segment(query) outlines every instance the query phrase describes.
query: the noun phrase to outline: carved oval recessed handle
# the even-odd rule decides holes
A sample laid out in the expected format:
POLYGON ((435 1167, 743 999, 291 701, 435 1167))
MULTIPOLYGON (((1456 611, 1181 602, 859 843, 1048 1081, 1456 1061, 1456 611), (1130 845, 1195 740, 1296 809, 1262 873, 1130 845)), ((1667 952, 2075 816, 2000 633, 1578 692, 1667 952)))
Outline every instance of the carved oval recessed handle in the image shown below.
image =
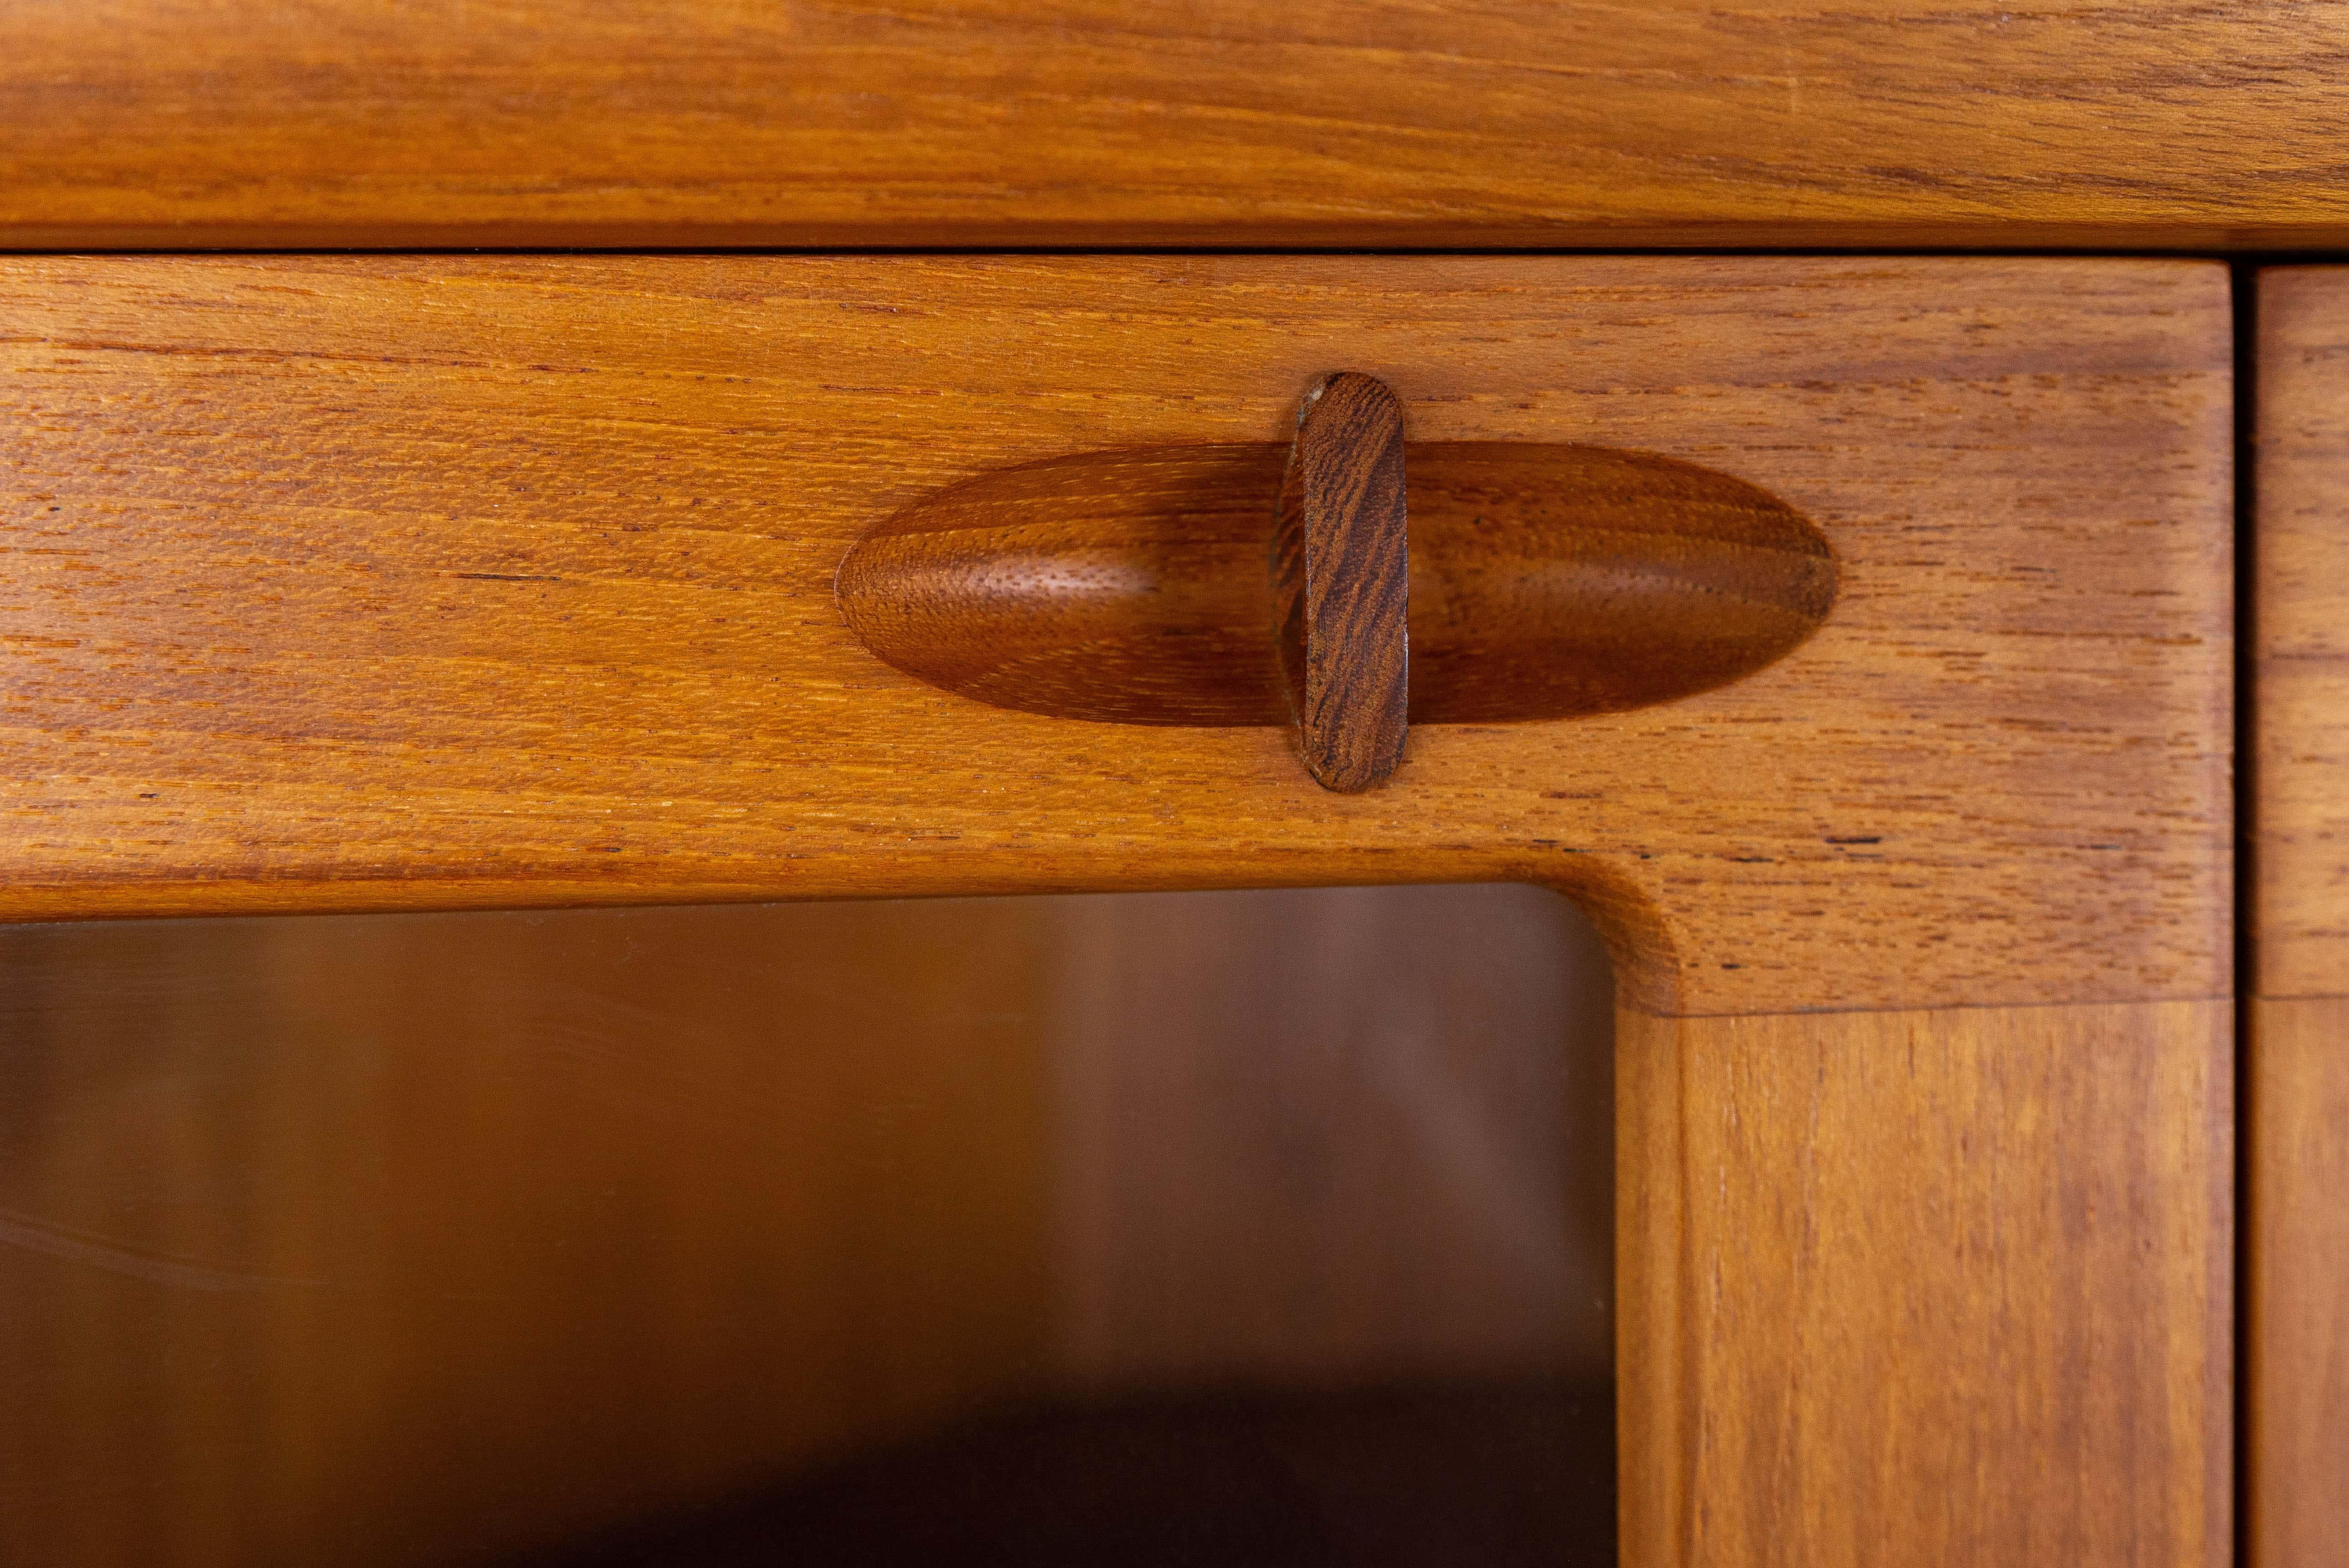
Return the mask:
POLYGON ((1408 558, 1402 405, 1381 381, 1359 373, 1339 373, 1319 383, 1304 398, 1279 496, 1272 565, 1274 602, 1284 682, 1306 766, 1319 783, 1340 793, 1362 791, 1390 776, 1401 761, 1408 727, 1408 558))
MULTIPOLYGON (((1161 726, 1287 726, 1293 723, 1267 568, 1291 446, 1267 443, 1143 447, 1083 452, 987 472, 941 490, 879 522, 851 547, 838 573, 838 599, 850 627, 879 658, 936 686, 997 706, 1061 718, 1161 726)), ((1602 447, 1516 442, 1406 442, 1402 457, 1408 477, 1407 717, 1410 726, 1548 721, 1629 710, 1692 696, 1750 676, 1789 654, 1825 622, 1837 598, 1838 566, 1825 536, 1793 507, 1750 482, 1677 459, 1602 447)))

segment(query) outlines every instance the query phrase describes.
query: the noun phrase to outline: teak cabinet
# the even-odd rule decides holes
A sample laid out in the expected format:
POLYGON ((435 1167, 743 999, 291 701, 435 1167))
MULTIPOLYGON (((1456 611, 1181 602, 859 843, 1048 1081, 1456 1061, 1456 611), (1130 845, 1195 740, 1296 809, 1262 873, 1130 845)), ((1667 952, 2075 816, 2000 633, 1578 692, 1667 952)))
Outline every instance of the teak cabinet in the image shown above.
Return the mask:
POLYGON ((2227 274, 2198 262, 1520 258, 138 258, 8 262, 21 569, 9 584, 20 774, 5 898, 19 916, 592 903, 1412 880, 1537 880, 1599 915, 1621 977, 1619 1371, 1626 1549, 1637 1562, 1864 1561, 1900 1556, 2214 1562, 2230 1529, 2231 1130, 2229 752, 2232 397, 2227 274), (833 598, 842 557, 870 527, 957 481, 1076 452, 1278 442, 1313 376, 1343 366, 1395 387, 1414 442, 1622 449, 1758 489, 1807 522, 1834 562, 1833 607, 1775 663, 1680 699, 1575 718, 1417 726, 1395 779, 1359 796, 1319 789, 1278 727, 1088 723, 971 701, 892 668, 853 635, 833 598))
POLYGON ((2227 259, 2341 244, 2348 5, 2168 5, 2041 13, 1870 4, 1828 16, 1733 3, 1647 7, 861 6, 195 6, 142 1, 2 21, 0 428, 9 495, 0 587, 0 916, 15 919, 683 903, 960 893, 1520 881, 1564 891, 1599 923, 1618 969, 1619 1410, 1624 1560, 1641 1564, 2324 1563, 2348 1551, 2342 1062, 2334 570, 2349 487, 2344 273, 2227 259), (1262 701, 1272 614, 1256 597, 1303 396, 1347 370, 1392 389, 1413 489, 1413 689, 1483 692, 1414 712, 1399 770, 1360 794, 1320 789, 1262 701), (2237 679, 2237 510, 2251 497, 2249 671, 2237 679), (2251 992, 2238 1105, 2238 903, 2251 992))

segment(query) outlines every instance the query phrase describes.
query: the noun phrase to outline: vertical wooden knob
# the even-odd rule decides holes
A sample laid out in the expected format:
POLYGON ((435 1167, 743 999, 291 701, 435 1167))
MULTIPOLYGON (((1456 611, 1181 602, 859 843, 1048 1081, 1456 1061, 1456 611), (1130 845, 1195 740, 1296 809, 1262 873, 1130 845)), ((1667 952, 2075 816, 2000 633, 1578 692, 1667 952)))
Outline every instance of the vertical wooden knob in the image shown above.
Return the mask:
POLYGON ((1408 704, 1408 551, 1402 405, 1391 389, 1373 377, 1347 371, 1327 377, 1305 396, 1280 493, 1271 573, 1284 679, 1306 766, 1319 783, 1336 792, 1361 792, 1390 777, 1401 760, 1406 737, 1408 704))

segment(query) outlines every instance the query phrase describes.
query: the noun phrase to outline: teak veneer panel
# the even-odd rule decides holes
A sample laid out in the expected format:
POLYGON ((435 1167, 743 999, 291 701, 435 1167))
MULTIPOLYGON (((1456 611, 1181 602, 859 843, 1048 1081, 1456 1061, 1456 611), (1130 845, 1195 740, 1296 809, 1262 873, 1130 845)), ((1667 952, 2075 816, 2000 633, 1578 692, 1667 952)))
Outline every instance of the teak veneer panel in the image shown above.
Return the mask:
POLYGON ((2230 1539, 2232 1006, 2210 1003, 1666 1020, 1627 1012, 1619 1022, 1619 1391, 1625 1563, 1642 1568, 1854 1568, 1882 1563, 2223 1565, 2230 1539))
POLYGON ((1982 0, 1858 0, 1828 8, 1740 0, 1641 4, 1195 3, 1005 0, 755 5, 734 0, 110 0, 9 6, 0 23, 0 245, 56 248, 354 245, 1848 245, 2337 246, 2349 242, 2349 186, 2339 136, 2349 117, 2349 5, 2335 0, 2152 0, 2020 8, 1982 0))
POLYGON ((18 258, 0 267, 7 508, 0 608, 5 756, 0 912, 12 918, 1393 881, 1535 880, 1571 892, 1610 928, 1638 1006, 1687 1014, 2216 996, 2230 987, 2230 334, 2225 271, 2204 263, 2063 260, 1225 258, 18 258), (1592 441, 1687 459, 1762 487, 1813 520, 1838 557, 1842 593, 1822 628, 1787 657, 1728 687, 1631 713, 1516 726, 1418 726, 1393 781, 1349 799, 1314 786, 1280 731, 1095 725, 999 709, 924 686, 859 645, 833 600, 835 567, 865 528, 957 478, 1056 455, 1130 446, 1281 440, 1305 386, 1339 365, 1392 385, 1414 440, 1592 441))

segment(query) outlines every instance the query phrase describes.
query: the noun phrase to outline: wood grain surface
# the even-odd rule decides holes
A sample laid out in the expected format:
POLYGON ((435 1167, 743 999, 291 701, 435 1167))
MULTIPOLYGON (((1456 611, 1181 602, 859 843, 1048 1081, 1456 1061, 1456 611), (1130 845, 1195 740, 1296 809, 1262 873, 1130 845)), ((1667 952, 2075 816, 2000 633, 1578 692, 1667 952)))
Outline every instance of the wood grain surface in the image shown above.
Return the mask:
POLYGON ((1409 680, 1408 595, 1410 571, 1402 406, 1391 388, 1372 377, 1345 371, 1319 381, 1305 396, 1279 494, 1268 581, 1284 687, 1304 762, 1318 782, 1337 792, 1358 792, 1387 780, 1400 763, 1406 742, 1409 680))
POLYGON ((2349 1439, 2349 998, 2255 999, 2251 1006, 2246 1216, 2245 1341, 2248 1568, 2285 1568, 2349 1560, 2349 1503, 2341 1484, 2349 1439))
POLYGON ((2231 1549, 2232 1006, 2216 1003, 1663 1020, 1626 1013, 1619 1025, 1619 1388, 1625 1562, 1641 1568, 1839 1568, 1887 1563, 2223 1565, 2231 1549))
POLYGON ((5 465, 0 912, 12 917, 602 903, 1184 886, 1529 879, 1568 890, 1602 922, 1638 1006, 1683 1013, 2219 996, 2230 983, 2230 393, 2227 276, 2208 263, 2059 260, 386 257, 16 259, 0 268, 0 459, 5 465), (1632 713, 1530 725, 1418 727, 1405 765, 1376 796, 1337 798, 1311 784, 1278 731, 1102 726, 1009 712, 945 694, 876 660, 840 618, 832 579, 855 537, 955 479, 1073 451, 1281 439, 1301 386, 1336 362, 1387 380, 1425 440, 1595 441, 1693 462, 1764 489, 1816 523, 1842 566, 1842 594, 1823 627, 1785 659, 1725 688, 1632 713))
POLYGON ((2256 876, 2248 913, 2256 944, 2256 994, 2268 997, 2349 995, 2349 268, 2263 269, 2257 284, 2256 593, 2252 857, 2256 876))
POLYGON ((759 6, 736 0, 616 0, 585 9, 540 0, 96 0, 7 7, 0 22, 0 242, 21 247, 574 245, 1850 245, 2338 246, 2349 241, 2349 187, 2337 137, 2349 114, 2349 5, 2335 0, 2147 0, 2021 8, 1982 0, 1863 0, 1823 9, 1765 0, 1676 0, 1656 5, 1206 0, 933 0, 759 6))
MULTIPOLYGON (((1021 711, 1109 722, 1204 726, 1290 724, 1265 569, 1288 452, 1261 443, 1118 449, 1026 464, 958 482, 883 521, 853 545, 835 581, 843 614, 866 647, 899 668, 952 692, 1021 711)), ((1409 719, 1420 723, 1503 723, 1628 710, 1713 688, 1774 662, 1817 629, 1837 596, 1837 562, 1816 527, 1764 490, 1689 463, 1599 447, 1505 442, 1407 443, 1409 719)))
POLYGON ((2266 269, 2258 279, 2257 318, 2254 758, 2249 835, 2255 1000, 2249 1042, 2246 1346, 2249 1568, 2282 1568, 2349 1557, 2349 1504, 2340 1483, 2349 1446, 2349 1314, 2342 1306, 2349 1269, 2349 1228, 2342 1199, 2349 1171, 2349 267, 2266 269))

